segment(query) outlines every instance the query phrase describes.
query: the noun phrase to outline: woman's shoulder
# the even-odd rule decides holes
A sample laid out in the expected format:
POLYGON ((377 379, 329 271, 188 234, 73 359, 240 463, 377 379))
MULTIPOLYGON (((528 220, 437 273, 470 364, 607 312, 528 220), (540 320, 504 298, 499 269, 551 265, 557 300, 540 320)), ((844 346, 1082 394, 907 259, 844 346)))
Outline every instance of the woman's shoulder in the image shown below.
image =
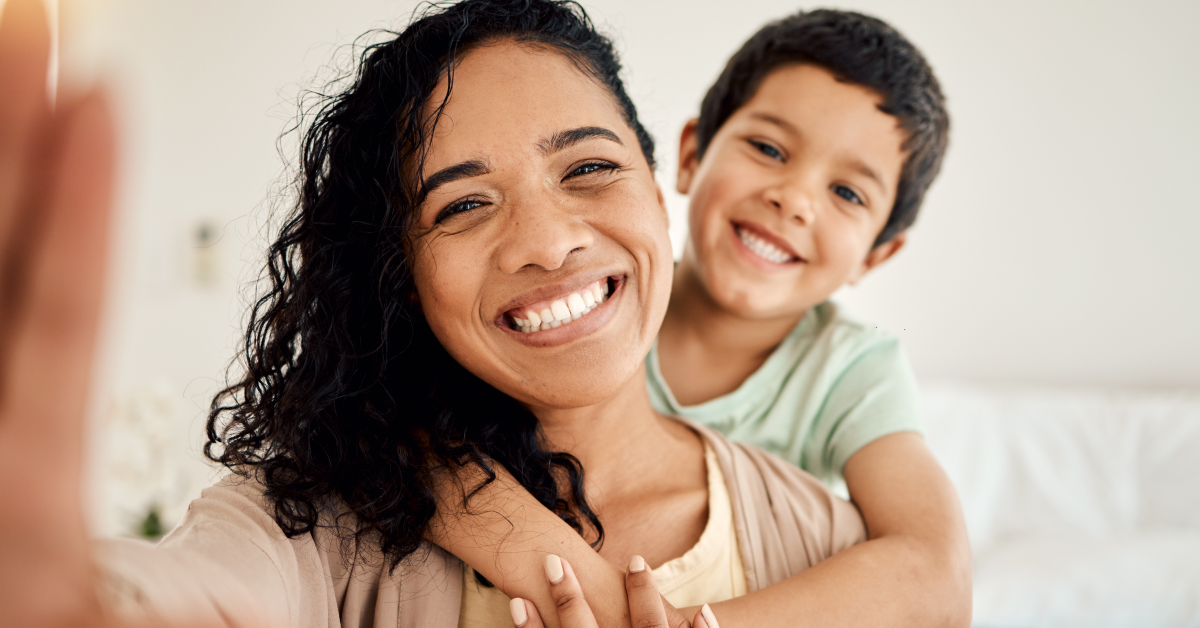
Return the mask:
POLYGON ((853 545, 866 540, 866 530, 860 514, 853 505, 837 496, 817 478, 777 456, 753 446, 732 441, 711 428, 681 419, 700 433, 710 445, 724 474, 734 511, 734 522, 745 565, 750 590, 756 590, 787 578, 853 545))
POLYGON ((308 626, 388 624, 455 627, 460 596, 459 561, 439 548, 426 543, 393 569, 370 540, 359 541, 353 534, 353 522, 333 509, 322 513, 321 522, 312 532, 289 535, 274 520, 274 505, 261 482, 252 475, 230 473, 206 489, 190 505, 181 523, 157 546, 121 541, 103 542, 98 548, 104 570, 112 581, 122 584, 113 596, 117 606, 130 607, 133 599, 135 611, 163 616, 185 615, 283 620, 286 625, 308 626))

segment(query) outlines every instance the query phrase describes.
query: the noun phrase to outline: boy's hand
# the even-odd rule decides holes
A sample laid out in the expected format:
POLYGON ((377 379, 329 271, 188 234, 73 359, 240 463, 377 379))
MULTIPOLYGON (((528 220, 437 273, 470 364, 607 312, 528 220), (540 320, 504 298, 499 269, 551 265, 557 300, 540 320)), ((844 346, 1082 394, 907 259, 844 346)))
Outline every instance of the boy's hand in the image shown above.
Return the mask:
MULTIPOLYGON (((720 628, 707 604, 700 609, 691 624, 659 594, 650 569, 640 556, 634 556, 625 577, 630 617, 635 628, 720 628)), ((598 624, 589 607, 575 574, 569 563, 554 555, 547 555, 545 562, 545 573, 554 605, 553 615, 564 628, 597 628, 598 624)), ((521 598, 513 598, 509 606, 515 628, 545 628, 542 619, 535 605, 521 598)))

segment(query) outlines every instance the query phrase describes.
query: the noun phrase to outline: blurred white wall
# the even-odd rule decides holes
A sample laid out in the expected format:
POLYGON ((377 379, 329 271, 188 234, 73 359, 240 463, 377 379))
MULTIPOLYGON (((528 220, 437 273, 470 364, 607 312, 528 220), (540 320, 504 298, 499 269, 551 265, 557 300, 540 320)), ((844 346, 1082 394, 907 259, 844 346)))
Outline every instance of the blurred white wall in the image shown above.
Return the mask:
MULTIPOLYGON (((1200 97, 1200 2, 1154 0, 1138 3, 1089 1, 970 3, 936 0, 858 0, 836 6, 877 14, 907 34, 927 54, 948 96, 953 125, 950 154, 904 252, 858 287, 838 294, 856 313, 900 334, 921 379, 1140 387, 1200 387, 1200 266, 1194 253, 1200 232, 1200 120, 1194 112, 1200 97)), ((295 113, 295 98, 332 59, 345 68, 344 46, 369 27, 402 27, 416 3, 410 0, 170 0, 63 0, 63 75, 105 78, 120 106, 123 156, 119 245, 101 394, 110 408, 139 404, 169 409, 179 455, 197 461, 205 408, 236 346, 245 305, 238 288, 258 271, 271 192, 284 168, 275 141, 295 113)), ((672 191, 677 134, 730 54, 764 22, 800 8, 794 1, 588 0, 583 3, 619 44, 631 93, 659 144, 660 182, 672 191)), ((676 243, 682 242, 686 200, 669 191, 676 243)))

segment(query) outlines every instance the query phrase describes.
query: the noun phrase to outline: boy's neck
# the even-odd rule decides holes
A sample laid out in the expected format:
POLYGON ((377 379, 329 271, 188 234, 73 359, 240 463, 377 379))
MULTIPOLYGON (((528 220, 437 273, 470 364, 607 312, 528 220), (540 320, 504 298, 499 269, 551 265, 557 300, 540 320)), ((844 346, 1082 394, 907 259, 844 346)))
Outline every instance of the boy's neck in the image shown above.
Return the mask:
POLYGON ((714 301, 685 257, 676 267, 669 307, 659 334, 658 349, 660 367, 664 378, 679 402, 684 405, 695 405, 733 391, 762 365, 803 316, 805 311, 793 316, 764 319, 749 319, 728 311, 714 301))

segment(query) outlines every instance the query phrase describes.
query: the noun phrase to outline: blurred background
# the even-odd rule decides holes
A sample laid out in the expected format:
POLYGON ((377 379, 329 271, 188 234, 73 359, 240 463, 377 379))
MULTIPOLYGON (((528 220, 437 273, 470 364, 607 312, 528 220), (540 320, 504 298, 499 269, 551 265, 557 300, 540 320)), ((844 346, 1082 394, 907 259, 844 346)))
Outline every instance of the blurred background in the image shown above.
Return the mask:
MULTIPOLYGON (((1158 625, 1147 615, 1174 603, 1160 625, 1200 625, 1200 454, 1200 268, 1195 241, 1200 233, 1200 75, 1200 3, 1180 0, 969 3, 947 0, 860 0, 832 5, 802 5, 792 1, 586 0, 583 5, 616 41, 626 66, 627 86, 659 148, 659 179, 669 203, 677 252, 684 238, 686 200, 673 192, 678 133, 731 53, 764 22, 803 8, 830 6, 876 14, 903 32, 923 50, 941 80, 952 117, 951 151, 903 252, 857 287, 836 295, 852 312, 900 335, 927 394, 931 441, 962 493, 976 549, 977 625, 1158 625)), ((287 169, 295 154, 295 136, 281 136, 293 123, 300 94, 349 69, 355 38, 372 28, 402 28, 418 3, 408 0, 60 0, 61 70, 67 84, 103 80, 119 105, 122 160, 115 269, 97 399, 94 526, 102 534, 153 534, 177 520, 188 500, 217 475, 199 453, 206 408, 238 346, 251 281, 260 270, 272 209, 287 210, 287 169)))

